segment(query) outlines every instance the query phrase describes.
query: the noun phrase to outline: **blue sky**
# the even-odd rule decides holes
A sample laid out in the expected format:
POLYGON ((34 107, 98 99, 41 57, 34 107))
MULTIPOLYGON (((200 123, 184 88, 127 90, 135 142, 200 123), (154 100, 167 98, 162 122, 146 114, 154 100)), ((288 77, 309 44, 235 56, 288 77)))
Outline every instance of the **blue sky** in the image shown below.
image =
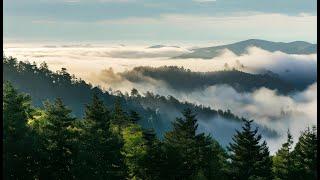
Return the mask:
POLYGON ((256 0, 163 0, 159 1, 143 0, 26 0, 4 0, 4 40, 21 41, 120 41, 146 41, 150 42, 173 41, 199 42, 204 41, 235 41, 253 38, 257 38, 276 41, 287 41, 303 40, 316 43, 317 34, 316 19, 316 0, 270 0, 266 1, 256 0))

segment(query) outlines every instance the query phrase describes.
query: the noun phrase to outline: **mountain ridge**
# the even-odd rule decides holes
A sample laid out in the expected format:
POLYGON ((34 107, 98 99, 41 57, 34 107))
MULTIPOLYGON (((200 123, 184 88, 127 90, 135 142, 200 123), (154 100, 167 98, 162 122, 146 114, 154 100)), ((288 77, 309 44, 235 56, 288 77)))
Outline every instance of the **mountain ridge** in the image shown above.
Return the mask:
POLYGON ((250 47, 256 47, 272 52, 279 51, 288 54, 312 54, 317 53, 317 44, 313 44, 305 41, 296 41, 285 43, 287 42, 276 42, 258 39, 249 39, 247 40, 241 41, 229 44, 224 45, 207 47, 193 49, 192 48, 193 52, 180 55, 172 58, 175 59, 180 59, 178 58, 186 59, 191 58, 210 59, 219 56, 223 50, 227 49, 231 51, 237 55, 241 55, 247 53, 247 49, 250 47))

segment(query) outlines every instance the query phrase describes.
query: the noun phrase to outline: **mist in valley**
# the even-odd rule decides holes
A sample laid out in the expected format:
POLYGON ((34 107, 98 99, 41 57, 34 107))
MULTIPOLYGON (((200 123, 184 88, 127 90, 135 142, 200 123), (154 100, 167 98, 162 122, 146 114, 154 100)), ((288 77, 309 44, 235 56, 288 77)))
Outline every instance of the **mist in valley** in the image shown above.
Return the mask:
MULTIPOLYGON (((21 60, 34 61, 38 64, 45 61, 51 70, 58 70, 64 67, 71 73, 107 91, 119 90, 124 93, 129 93, 133 87, 142 95, 148 92, 166 96, 170 95, 181 101, 185 101, 218 109, 229 110, 237 116, 255 120, 270 147, 270 151, 274 153, 284 141, 287 129, 291 131, 296 142, 300 132, 310 125, 316 125, 317 113, 317 85, 316 72, 317 54, 303 55, 287 54, 280 52, 270 52, 254 47, 248 48, 248 54, 236 55, 226 49, 220 56, 210 59, 172 59, 172 57, 193 51, 189 48, 180 46, 167 46, 155 48, 148 46, 129 46, 121 45, 97 46, 93 45, 81 46, 60 46, 34 46, 25 48, 17 47, 4 48, 5 56, 13 56, 21 60), (140 81, 133 81, 124 76, 124 72, 129 72, 135 67, 141 66, 157 67, 168 66, 174 66, 183 67, 192 71, 198 72, 219 71, 236 69, 247 73, 258 74, 270 73, 289 83, 302 83, 306 88, 281 95, 278 91, 262 87, 249 92, 239 92, 229 85, 219 84, 189 91, 182 91, 171 87, 166 81, 141 74, 136 74, 140 81), (274 130, 278 136, 272 136, 262 130, 265 128, 274 130)), ((240 123, 217 117, 213 119, 199 119, 199 131, 209 133, 221 143, 226 146, 237 128, 241 127, 240 123)), ((175 116, 179 113, 173 111, 171 117, 175 116)))

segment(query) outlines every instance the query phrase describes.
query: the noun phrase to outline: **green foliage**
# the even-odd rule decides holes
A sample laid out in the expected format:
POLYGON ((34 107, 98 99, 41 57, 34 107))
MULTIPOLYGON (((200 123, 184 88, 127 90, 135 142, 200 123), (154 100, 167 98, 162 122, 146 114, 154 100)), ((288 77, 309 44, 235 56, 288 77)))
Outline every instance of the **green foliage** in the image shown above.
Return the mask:
POLYGON ((42 134, 41 141, 42 148, 41 149, 42 161, 40 162, 41 168, 39 175, 40 179, 48 178, 53 179, 62 179, 64 178, 73 179, 76 177, 72 172, 72 167, 74 164, 75 158, 77 154, 77 149, 76 149, 74 136, 75 136, 73 129, 73 123, 75 122, 75 118, 71 116, 71 110, 68 109, 58 97, 53 103, 47 102, 45 103, 44 118, 47 122, 45 127, 45 133, 42 134))
POLYGON ((146 151, 145 143, 143 137, 143 133, 141 127, 135 124, 131 124, 123 129, 122 133, 124 144, 122 151, 123 154, 125 158, 125 162, 128 168, 128 173, 130 178, 135 179, 142 179, 143 174, 143 170, 140 166, 147 152, 146 151))
MULTIPOLYGON (((293 151, 292 146, 293 142, 289 131, 286 142, 271 160, 267 145, 259 134, 257 129, 252 130, 252 121, 244 120, 244 125, 241 132, 237 131, 229 148, 229 154, 221 147, 219 143, 210 136, 197 132, 198 125, 196 115, 189 109, 184 110, 182 118, 176 118, 173 124, 173 129, 166 133, 163 140, 158 139, 154 130, 144 129, 135 122, 143 120, 139 113, 132 111, 128 114, 123 107, 123 103, 118 98, 111 112, 98 95, 94 94, 91 103, 85 106, 84 119, 76 119, 72 114, 71 110, 65 106, 61 99, 57 99, 53 102, 47 101, 43 108, 34 109, 31 105, 30 96, 18 92, 10 83, 6 82, 3 86, 3 115, 4 131, 3 143, 4 179, 116 179, 136 179, 151 180, 190 179, 194 180, 237 179, 249 180, 264 179, 273 179, 272 170, 276 179, 315 179, 317 175, 317 139, 316 128, 308 129, 302 133, 293 151)), ((65 71, 60 71, 64 76, 68 76, 65 71)), ((45 70, 46 65, 42 65, 45 70)))
POLYGON ((272 179, 272 171, 271 173, 272 164, 271 157, 270 159, 268 148, 266 145, 265 140, 261 145, 261 135, 256 133, 258 133, 258 129, 252 130, 252 121, 244 120, 244 124, 240 133, 238 130, 233 138, 234 143, 233 141, 228 148, 230 152, 231 167, 230 172, 231 177, 237 179, 241 180, 254 179, 272 179))
POLYGON ((197 135, 196 131, 198 126, 196 116, 190 109, 186 109, 183 114, 185 118, 177 118, 175 122, 173 122, 173 130, 169 132, 165 135, 164 143, 166 152, 165 153, 168 158, 166 162, 167 170, 166 174, 168 179, 190 179, 199 175, 199 173, 206 177, 214 179, 214 174, 218 174, 222 175, 222 169, 218 169, 223 166, 220 164, 223 157, 221 155, 221 149, 214 144, 210 137, 206 136, 202 133, 197 135), (209 157, 218 157, 215 161, 209 157))
POLYGON ((317 132, 316 127, 312 127, 310 130, 309 126, 301 135, 299 138, 299 140, 296 145, 293 152, 292 151, 293 157, 294 166, 293 171, 293 175, 295 179, 307 180, 316 179, 317 177, 317 132))
POLYGON ((10 138, 19 139, 24 137, 27 132, 26 122, 32 110, 31 107, 31 100, 30 96, 23 94, 18 93, 16 89, 13 87, 11 83, 7 82, 6 81, 3 85, 3 111, 4 129, 3 127, 4 133, 4 138, 10 138))
POLYGON ((77 162, 75 173, 77 175, 77 179, 87 179, 91 178, 98 179, 121 179, 125 177, 125 170, 123 162, 123 157, 120 152, 120 148, 123 146, 121 140, 110 131, 110 115, 109 111, 103 103, 95 93, 93 97, 92 103, 86 106, 85 112, 85 116, 83 122, 80 127, 86 130, 84 134, 80 135, 79 150, 79 156, 77 162))
POLYGON ((276 180, 277 179, 291 179, 295 178, 292 176, 293 165, 292 148, 293 142, 292 137, 288 129, 287 136, 287 140, 277 152, 273 158, 273 172, 276 180))
POLYGON ((27 121, 32 112, 30 96, 24 94, 18 93, 16 89, 8 82, 3 83, 3 141, 3 164, 4 170, 3 179, 19 179, 22 174, 25 178, 30 179, 34 177, 35 171, 33 167, 36 165, 33 158, 34 152, 32 148, 33 146, 33 138, 31 133, 27 126, 27 121))
MULTIPOLYGON (((52 100, 56 97, 60 97, 67 106, 71 109, 73 114, 80 118, 82 118, 84 110, 83 104, 89 103, 93 94, 97 94, 107 107, 112 107, 117 99, 122 106, 122 110, 129 112, 132 110, 136 111, 140 116, 139 124, 146 128, 151 128, 149 118, 155 119, 154 123, 156 123, 157 127, 156 132, 162 134, 170 127, 161 129, 162 122, 167 122, 168 118, 172 119, 175 118, 176 114, 169 117, 167 116, 174 109, 180 112, 187 108, 191 108, 198 114, 199 118, 202 117, 206 118, 218 115, 217 111, 208 107, 200 106, 191 103, 181 102, 171 96, 167 97, 147 93, 145 97, 140 95, 138 91, 133 89, 130 98, 123 96, 116 96, 115 94, 102 91, 100 88, 92 86, 81 79, 69 74, 65 68, 62 69, 55 72, 49 70, 47 63, 41 63, 39 67, 35 64, 31 64, 28 62, 17 61, 17 59, 10 57, 9 58, 3 57, 3 68, 4 80, 9 80, 18 88, 22 91, 30 94, 33 99, 33 104, 37 107, 42 107, 42 102, 47 99, 52 100), (157 114, 158 110, 165 113, 157 114)), ((229 119, 234 117, 229 115, 220 113, 219 115, 229 119)), ((170 126, 169 122, 166 126, 170 126)))
MULTIPOLYGON (((217 85, 226 84, 232 87, 236 90, 240 92, 244 92, 253 91, 262 87, 265 87, 269 89, 278 90, 278 92, 286 94, 293 91, 296 87, 291 84, 287 82, 282 80, 278 77, 267 74, 251 74, 237 70, 233 69, 226 64, 226 70, 222 71, 204 72, 193 72, 189 69, 185 69, 184 67, 170 66, 152 67, 148 66, 144 66, 136 67, 129 71, 122 72, 118 74, 132 82, 144 82, 146 77, 166 82, 170 87, 176 90, 184 92, 191 92, 195 90, 204 88, 210 86, 217 85)), ((136 90, 132 92, 136 95, 136 90)))
POLYGON ((112 118, 111 120, 112 124, 116 126, 121 129, 122 128, 127 126, 130 122, 130 120, 126 113, 124 111, 121 105, 120 98, 115 99, 114 110, 112 114, 112 118))

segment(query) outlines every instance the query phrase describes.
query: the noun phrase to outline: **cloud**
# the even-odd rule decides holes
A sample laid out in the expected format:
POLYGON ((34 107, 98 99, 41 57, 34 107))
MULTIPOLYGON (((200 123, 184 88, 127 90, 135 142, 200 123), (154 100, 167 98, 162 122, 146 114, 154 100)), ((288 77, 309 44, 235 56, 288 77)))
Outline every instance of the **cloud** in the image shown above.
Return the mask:
POLYGON ((216 2, 218 0, 192 0, 192 1, 200 3, 207 3, 212 2, 216 2))
MULTIPOLYGON (((94 19, 79 20, 67 18, 62 19, 58 19, 51 17, 43 18, 35 17, 31 19, 19 17, 8 17, 8 22, 14 22, 21 20, 26 27, 30 21, 30 29, 47 28, 51 29, 50 34, 59 34, 60 38, 64 36, 63 32, 68 33, 72 32, 71 36, 78 36, 81 34, 89 38, 94 37, 99 40, 104 39, 123 39, 136 39, 153 40, 160 39, 183 40, 200 40, 207 41, 211 39, 220 40, 240 40, 241 37, 254 38, 262 38, 271 40, 275 40, 289 41, 293 39, 315 41, 317 32, 317 15, 302 13, 295 15, 289 15, 278 13, 243 12, 225 14, 219 13, 213 15, 207 14, 192 14, 166 13, 150 16, 134 15, 130 16, 110 17, 101 17, 94 19), (97 33, 89 33, 85 30, 89 28, 97 33), (46 26, 35 27, 35 24, 41 24, 46 26), (55 26, 52 26, 53 22, 55 26)), ((11 27, 12 31, 5 31, 7 35, 16 31, 20 24, 10 23, 5 30, 11 27)), ((32 33, 30 31, 18 33, 32 33)), ((43 30, 40 34, 46 34, 43 30)))
POLYGON ((45 20, 41 19, 43 20, 39 19, 41 20, 33 20, 32 23, 37 24, 56 24, 59 22, 52 20, 45 20))
POLYGON ((166 27, 175 28, 182 28, 185 30, 192 30, 195 32, 205 30, 206 34, 212 30, 215 32, 221 32, 218 34, 222 35, 228 32, 235 31, 241 34, 255 32, 254 34, 257 34, 257 37, 273 33, 281 34, 283 36, 290 36, 294 34, 297 37, 306 35, 305 32, 311 35, 316 35, 317 16, 309 14, 303 13, 293 16, 277 13, 244 12, 239 12, 232 14, 224 15, 222 14, 213 16, 203 15, 181 14, 163 14, 158 17, 131 17, 127 18, 98 21, 98 23, 104 24, 121 25, 132 25, 157 26, 161 25, 166 27), (286 31, 286 35, 282 33, 286 31))
POLYGON ((93 3, 91 2, 102 3, 127 3, 136 2, 139 0, 61 0, 61 2, 70 3, 84 3, 88 2, 93 3))
MULTIPOLYGON (((12 55, 20 60, 26 60, 39 62, 46 61, 52 70, 57 70, 65 66, 70 72, 83 79, 96 85, 99 85, 105 89, 112 87, 112 89, 130 92, 131 88, 136 88, 142 93, 149 91, 162 95, 172 95, 180 100, 192 102, 209 106, 215 109, 229 109, 237 115, 253 119, 260 125, 271 129, 281 134, 281 138, 276 138, 266 137, 273 153, 285 139, 285 133, 289 127, 294 136, 296 142, 300 132, 308 125, 316 125, 317 113, 317 83, 315 83, 303 91, 287 95, 280 95, 275 91, 269 89, 263 88, 258 89, 250 93, 240 93, 228 86, 211 86, 204 89, 186 93, 169 88, 166 82, 155 79, 138 74, 140 81, 135 83, 128 80, 118 73, 126 70, 130 70, 134 67, 139 66, 150 66, 157 67, 167 65, 183 66, 194 71, 200 71, 204 72, 224 69, 224 64, 228 63, 230 67, 237 67, 241 66, 243 71, 247 71, 253 73, 258 73, 263 72, 267 69, 279 73, 282 77, 287 78, 293 77, 299 80, 309 76, 316 76, 317 58, 316 54, 310 55, 291 55, 280 52, 270 52, 259 49, 255 47, 248 49, 248 54, 237 56, 230 51, 226 51, 218 57, 206 60, 200 59, 169 59, 177 54, 189 51, 187 47, 175 48, 176 47, 150 48, 147 46, 99 45, 92 44, 88 45, 60 45, 56 45, 48 47, 43 47, 38 45, 26 47, 19 45, 12 47, 4 48, 4 52, 6 56, 12 55)), ((238 124, 234 124, 221 119, 210 119, 208 120, 202 120, 199 125, 201 129, 211 133, 217 138, 226 143, 230 139, 235 128, 241 126, 238 124), (229 129, 225 131, 221 131, 222 128, 229 129)))
MULTIPOLYGON (((198 90, 188 93, 175 90, 169 87, 166 82, 142 76, 138 82, 133 82, 129 81, 109 68, 109 70, 99 73, 94 79, 98 80, 97 84, 104 84, 108 87, 119 90, 123 92, 129 92, 133 88, 137 88, 142 95, 148 91, 165 96, 171 95, 183 102, 186 101, 201 105, 208 106, 214 109, 221 109, 225 110, 229 109, 238 116, 250 119, 254 119, 256 124, 260 127, 260 132, 262 132, 270 147, 271 152, 274 153, 280 146, 285 141, 287 129, 290 129, 296 143, 301 131, 310 126, 317 124, 317 83, 310 85, 306 90, 288 95, 279 95, 276 91, 265 88, 261 88, 249 93, 240 93, 231 87, 226 85, 218 85, 208 87, 202 90, 198 90), (272 130, 281 136, 278 137, 270 136, 266 129, 272 130)), ((226 145, 230 142, 235 130, 241 128, 241 123, 235 122, 215 117, 211 119, 200 119, 199 124, 200 131, 210 133, 224 145, 226 145)))

